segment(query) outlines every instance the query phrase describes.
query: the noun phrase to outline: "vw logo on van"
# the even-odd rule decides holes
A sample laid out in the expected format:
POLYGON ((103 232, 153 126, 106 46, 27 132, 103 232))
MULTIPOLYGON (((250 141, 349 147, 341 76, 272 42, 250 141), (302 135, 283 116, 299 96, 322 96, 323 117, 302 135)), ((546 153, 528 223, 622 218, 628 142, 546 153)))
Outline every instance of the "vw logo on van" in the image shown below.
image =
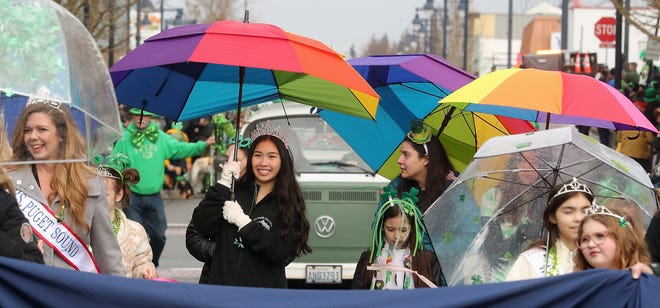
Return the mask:
POLYGON ((314 227, 315 233, 322 238, 327 238, 331 237, 334 233, 336 229, 335 222, 333 218, 329 216, 324 215, 319 217, 315 220, 314 227))

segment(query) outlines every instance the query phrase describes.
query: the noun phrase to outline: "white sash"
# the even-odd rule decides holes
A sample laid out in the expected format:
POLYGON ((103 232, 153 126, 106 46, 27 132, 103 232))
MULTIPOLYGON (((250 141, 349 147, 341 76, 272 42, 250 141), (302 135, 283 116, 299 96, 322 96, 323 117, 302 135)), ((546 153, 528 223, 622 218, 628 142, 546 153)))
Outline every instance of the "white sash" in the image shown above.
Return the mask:
POLYGON ((59 223, 50 208, 33 199, 26 194, 19 190, 16 190, 16 198, 20 209, 28 220, 34 232, 60 256, 64 261, 77 270, 88 272, 99 273, 99 269, 88 247, 69 226, 63 222, 59 223))
POLYGON ((522 253, 529 263, 533 271, 537 278, 540 277, 546 277, 546 271, 547 267, 546 260, 546 251, 545 247, 539 247, 525 251, 522 253))

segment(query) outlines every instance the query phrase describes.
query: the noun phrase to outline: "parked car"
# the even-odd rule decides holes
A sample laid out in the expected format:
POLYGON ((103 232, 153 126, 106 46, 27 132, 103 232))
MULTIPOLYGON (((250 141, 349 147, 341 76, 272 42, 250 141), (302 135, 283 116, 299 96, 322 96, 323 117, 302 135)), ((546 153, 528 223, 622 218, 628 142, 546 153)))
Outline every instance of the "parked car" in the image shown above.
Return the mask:
POLYGON ((251 115, 241 129, 243 136, 250 136, 257 125, 268 123, 272 126, 281 128, 286 135, 294 158, 294 167, 304 194, 310 226, 309 245, 314 249, 312 253, 296 259, 286 269, 287 278, 293 287, 319 287, 338 288, 350 285, 360 253, 369 246, 373 218, 383 187, 390 183, 387 179, 374 173, 330 126, 316 114, 311 113, 312 107, 292 102, 273 103, 258 110, 251 115))

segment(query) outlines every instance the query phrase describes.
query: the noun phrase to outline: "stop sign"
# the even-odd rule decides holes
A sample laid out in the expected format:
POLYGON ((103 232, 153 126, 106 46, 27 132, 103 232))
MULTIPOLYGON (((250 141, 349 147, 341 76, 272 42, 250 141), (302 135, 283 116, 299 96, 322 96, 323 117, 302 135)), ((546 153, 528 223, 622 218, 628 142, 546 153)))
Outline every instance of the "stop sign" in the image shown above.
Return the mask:
POLYGON ((603 17, 595 23, 594 35, 603 43, 614 42, 615 40, 616 33, 615 29, 616 19, 612 17, 603 17))

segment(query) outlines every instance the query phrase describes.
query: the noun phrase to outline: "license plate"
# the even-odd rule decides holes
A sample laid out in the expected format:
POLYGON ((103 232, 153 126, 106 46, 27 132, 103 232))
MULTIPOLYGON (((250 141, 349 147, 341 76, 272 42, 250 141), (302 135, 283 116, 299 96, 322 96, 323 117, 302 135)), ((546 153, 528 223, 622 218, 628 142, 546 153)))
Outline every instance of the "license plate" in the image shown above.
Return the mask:
POLYGON ((306 283, 329 284, 341 284, 342 280, 342 265, 306 265, 306 283))

